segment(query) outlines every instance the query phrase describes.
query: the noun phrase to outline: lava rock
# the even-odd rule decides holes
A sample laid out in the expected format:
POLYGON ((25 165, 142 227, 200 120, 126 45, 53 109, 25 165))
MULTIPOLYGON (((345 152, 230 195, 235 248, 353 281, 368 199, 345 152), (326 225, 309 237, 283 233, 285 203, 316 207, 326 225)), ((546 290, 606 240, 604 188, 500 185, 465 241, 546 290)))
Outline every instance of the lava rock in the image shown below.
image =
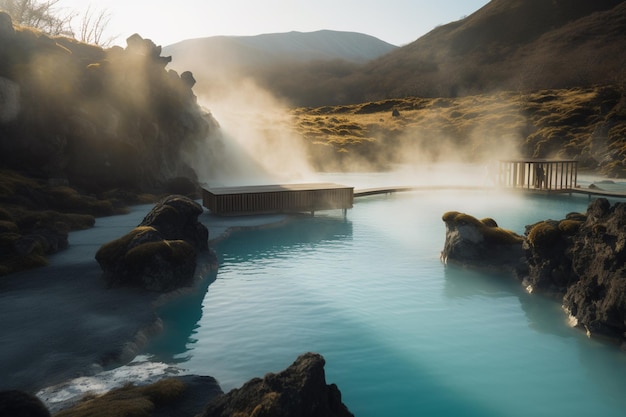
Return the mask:
POLYGON ((208 404, 202 415, 204 417, 222 417, 240 415, 263 417, 348 417, 354 416, 341 401, 341 393, 335 384, 326 385, 324 368, 325 360, 321 355, 314 353, 305 353, 297 358, 293 364, 278 374, 269 373, 263 378, 254 378, 238 389, 234 389, 228 393, 215 399, 208 404))
POLYGON ((96 254, 96 259, 104 272, 104 278, 110 286, 137 286, 151 291, 164 292, 191 285, 193 281, 198 253, 208 249, 208 229, 197 220, 202 211, 202 206, 186 197, 177 195, 167 197, 158 202, 142 221, 140 225, 127 234, 102 246, 96 254))

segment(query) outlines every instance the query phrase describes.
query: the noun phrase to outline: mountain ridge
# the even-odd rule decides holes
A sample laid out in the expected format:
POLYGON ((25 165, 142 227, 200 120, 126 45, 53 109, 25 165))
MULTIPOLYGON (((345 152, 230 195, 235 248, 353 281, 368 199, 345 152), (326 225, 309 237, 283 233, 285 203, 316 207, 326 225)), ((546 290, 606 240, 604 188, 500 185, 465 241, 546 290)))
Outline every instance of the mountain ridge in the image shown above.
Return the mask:
POLYGON ((185 40, 163 47, 163 53, 174 56, 172 66, 190 69, 196 74, 202 74, 208 71, 209 74, 219 73, 222 68, 226 71, 247 72, 278 65, 319 61, 341 60, 352 63, 363 63, 389 52, 397 47, 370 35, 354 32, 319 30, 312 32, 302 32, 294 31, 282 33, 273 33, 250 36, 215 36, 185 40))
POLYGON ((249 37, 229 38, 230 46, 223 46, 223 51, 204 52, 198 47, 193 48, 193 58, 177 52, 175 48, 166 47, 165 52, 174 54, 173 66, 191 69, 199 80, 199 89, 218 82, 216 76, 224 73, 244 75, 296 107, 350 104, 403 97, 452 97, 506 90, 527 91, 550 88, 574 88, 614 82, 616 77, 626 78, 622 73, 626 62, 621 51, 626 49, 626 0, 602 0, 591 2, 584 0, 493 0, 465 18, 438 27, 407 45, 392 48, 369 60, 355 60, 343 49, 333 46, 332 36, 343 32, 325 31, 314 32, 318 37, 325 35, 323 43, 334 51, 332 56, 312 54, 304 45, 293 40, 295 33, 258 35, 252 43, 249 37), (290 48, 281 49, 276 39, 291 35, 290 48), (255 43, 268 45, 267 40, 272 40, 274 46, 261 47, 255 43))

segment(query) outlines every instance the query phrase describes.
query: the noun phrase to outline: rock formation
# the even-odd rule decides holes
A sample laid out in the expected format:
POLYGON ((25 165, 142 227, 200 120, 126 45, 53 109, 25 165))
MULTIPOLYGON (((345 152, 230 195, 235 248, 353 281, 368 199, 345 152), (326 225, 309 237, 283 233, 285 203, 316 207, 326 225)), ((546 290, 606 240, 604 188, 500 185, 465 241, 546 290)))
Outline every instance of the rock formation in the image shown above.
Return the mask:
POLYGON ((563 305, 576 321, 578 325, 586 330, 588 335, 609 338, 626 344, 626 203, 617 203, 613 206, 604 198, 594 200, 589 206, 586 216, 574 213, 568 215, 566 219, 559 221, 546 221, 528 227, 524 248, 529 265, 529 273, 528 280, 533 289, 550 292, 562 297, 563 305))
POLYGON ((204 417, 228 417, 236 415, 262 417, 348 417, 353 416, 341 400, 341 393, 335 384, 326 385, 324 368, 325 360, 321 355, 313 353, 306 353, 297 358, 293 364, 283 371, 277 374, 270 373, 263 378, 254 378, 238 389, 234 389, 228 393, 217 398, 208 404, 202 415, 204 417))
POLYGON ((590 203, 586 214, 570 213, 562 220, 545 220, 526 227, 525 236, 495 234, 496 229, 485 225, 486 221, 480 221, 470 216, 456 212, 445 213, 443 218, 447 228, 445 245, 441 259, 473 266, 503 266, 514 269, 515 273, 530 291, 550 295, 560 300, 579 326, 585 329, 588 335, 614 340, 626 347, 626 203, 617 203, 613 206, 603 197, 590 203))
POLYGON ((160 200, 138 226, 122 237, 102 246, 96 254, 96 259, 104 272, 104 276, 109 285, 114 286, 120 285, 137 286, 153 291, 165 292, 190 285, 193 281, 197 257, 199 252, 208 250, 208 229, 198 221, 198 216, 204 211, 200 205, 187 197, 173 195, 160 200))
POLYGON ((126 48, 116 47, 105 49, 64 37, 52 37, 30 28, 13 26, 8 15, 0 11, 0 166, 19 170, 31 176, 55 180, 61 179, 71 186, 90 192, 99 192, 115 188, 147 190, 158 189, 170 178, 185 177, 195 181, 196 173, 186 160, 185 152, 190 152, 217 128, 217 124, 210 114, 199 106, 191 89, 195 81, 191 73, 179 74, 166 68, 172 57, 160 57, 161 47, 136 34, 128 38, 126 48))
POLYGON ((469 266, 502 269, 517 269, 523 264, 522 237, 510 231, 500 228, 494 220, 489 218, 480 220, 466 214, 453 211, 444 214, 442 218, 446 226, 445 244, 441 256, 444 263, 453 262, 469 266))

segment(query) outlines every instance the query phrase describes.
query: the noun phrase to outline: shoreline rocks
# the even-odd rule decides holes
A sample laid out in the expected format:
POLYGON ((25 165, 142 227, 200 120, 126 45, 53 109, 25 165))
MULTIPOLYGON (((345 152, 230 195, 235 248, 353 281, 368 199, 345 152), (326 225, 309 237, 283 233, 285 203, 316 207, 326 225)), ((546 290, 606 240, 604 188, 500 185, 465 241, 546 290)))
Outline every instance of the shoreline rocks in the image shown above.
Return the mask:
POLYGON ((313 417, 354 417, 342 401, 341 393, 335 384, 327 384, 325 376, 325 359, 318 353, 307 352, 301 355, 288 367, 278 373, 268 373, 262 378, 254 377, 240 387, 224 393, 216 380, 209 376, 188 375, 166 378, 147 385, 128 384, 101 395, 88 397, 54 413, 59 417, 79 417, 97 414, 105 410, 115 409, 122 415, 150 415, 155 416, 208 417, 253 416, 290 417, 294 416, 313 417))
POLYGON ((501 242, 489 238, 490 230, 480 221, 470 216, 455 212, 447 212, 443 217, 446 227, 446 240, 442 254, 442 261, 452 260, 466 266, 477 267, 491 267, 496 266, 511 270, 530 292, 537 292, 560 300, 565 310, 570 314, 577 326, 585 330, 589 337, 597 337, 617 342, 626 350, 626 203, 616 203, 612 207, 607 199, 599 198, 590 203, 586 214, 570 213, 562 220, 546 220, 527 226, 524 237, 501 242), (516 264, 515 257, 521 250, 522 255, 516 264))

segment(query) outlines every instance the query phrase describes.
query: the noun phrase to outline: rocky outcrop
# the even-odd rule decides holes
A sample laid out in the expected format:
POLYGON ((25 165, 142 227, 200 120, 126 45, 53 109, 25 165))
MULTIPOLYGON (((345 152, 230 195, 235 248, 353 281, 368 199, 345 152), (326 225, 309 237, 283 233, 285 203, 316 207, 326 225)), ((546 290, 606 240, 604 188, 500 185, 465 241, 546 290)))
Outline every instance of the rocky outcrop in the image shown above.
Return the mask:
POLYGON ((586 214, 570 213, 562 220, 546 220, 527 226, 524 237, 495 233, 497 227, 485 225, 488 221, 480 221, 470 216, 456 212, 445 213, 443 218, 446 225, 446 240, 442 257, 443 261, 453 261, 466 265, 481 267, 502 266, 513 269, 529 291, 550 295, 561 301, 576 323, 590 335, 614 340, 626 347, 626 203, 617 203, 611 206, 608 200, 601 198, 590 203, 586 214))
POLYGON ((444 249, 441 253, 441 258, 444 263, 452 262, 469 266, 485 268, 517 270, 524 265, 523 258, 522 244, 523 238, 513 232, 500 228, 494 220, 489 218, 481 220, 464 213, 453 211, 444 214, 442 218, 446 226, 444 249))
POLYGON ((617 203, 611 206, 607 199, 601 198, 590 203, 586 215, 571 213, 565 220, 543 222, 528 227, 527 237, 524 247, 529 265, 528 282, 536 289, 549 291, 562 297, 564 307, 581 327, 591 336, 606 337, 626 344, 626 203, 617 203))
POLYGON ((326 385, 324 368, 325 360, 321 355, 313 353, 306 353, 297 358, 293 364, 283 371, 277 374, 270 373, 263 378, 254 378, 238 389, 234 389, 228 393, 217 398, 208 404, 202 415, 204 417, 228 417, 237 415, 263 417, 346 417, 353 416, 341 400, 341 393, 335 384, 326 385))
POLYGON ((208 229, 197 220, 203 209, 199 204, 184 196, 170 196, 158 202, 139 225, 126 235, 102 246, 96 254, 96 259, 103 270, 105 280, 112 286, 124 285, 141 287, 151 291, 165 292, 193 284, 197 257, 200 252, 208 249, 208 229))
POLYGON ((161 47, 137 34, 127 38, 127 48, 116 47, 105 49, 63 37, 51 37, 30 28, 13 26, 8 15, 3 12, 0 16, 0 166, 21 170, 29 175, 50 179, 62 179, 72 186, 95 193, 115 188, 147 190, 158 190, 170 178, 183 177, 196 181, 196 173, 187 161, 187 155, 219 127, 211 115, 200 107, 191 88, 195 82, 192 73, 179 74, 166 68, 172 57, 161 57, 161 47))

